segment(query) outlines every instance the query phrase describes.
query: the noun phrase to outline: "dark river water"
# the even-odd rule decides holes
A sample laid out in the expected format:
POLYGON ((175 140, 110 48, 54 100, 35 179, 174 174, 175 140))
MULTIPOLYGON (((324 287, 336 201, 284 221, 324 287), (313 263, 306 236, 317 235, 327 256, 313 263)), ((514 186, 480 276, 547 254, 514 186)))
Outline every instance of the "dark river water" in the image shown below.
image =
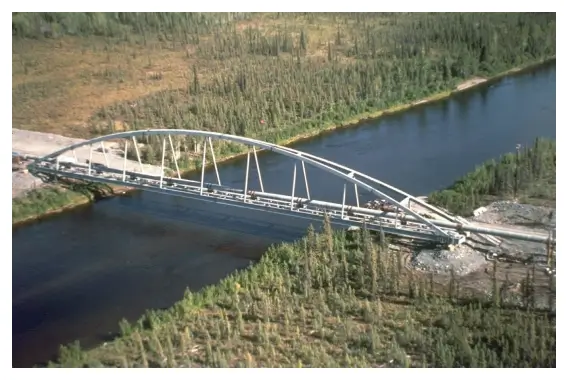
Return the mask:
MULTIPOLYGON (((270 221, 248 220, 245 214, 227 209, 225 213, 212 213, 196 209, 190 200, 140 192, 100 202, 29 225, 13 229, 13 279, 12 284, 13 366, 31 366, 53 358, 60 345, 79 340, 84 347, 100 342, 116 331, 120 318, 135 320, 150 308, 166 308, 181 298, 186 287, 195 290, 218 281, 235 270, 247 266, 261 255, 271 243, 299 238, 304 230, 270 221)), ((515 149, 516 144, 530 144, 536 136, 556 137, 556 75, 555 62, 530 72, 506 78, 486 86, 441 101, 296 144, 294 148, 332 160, 382 180, 415 195, 423 195, 447 186, 482 162, 515 149)), ((293 165, 289 159, 273 154, 259 155, 265 191, 290 194, 293 165)), ((341 202, 342 182, 317 169, 307 168, 312 198, 341 202)), ((222 165, 220 172, 223 183, 243 188, 245 159, 222 165)), ((305 195, 299 169, 296 195, 305 195)), ((213 182, 213 174, 206 175, 213 182)))

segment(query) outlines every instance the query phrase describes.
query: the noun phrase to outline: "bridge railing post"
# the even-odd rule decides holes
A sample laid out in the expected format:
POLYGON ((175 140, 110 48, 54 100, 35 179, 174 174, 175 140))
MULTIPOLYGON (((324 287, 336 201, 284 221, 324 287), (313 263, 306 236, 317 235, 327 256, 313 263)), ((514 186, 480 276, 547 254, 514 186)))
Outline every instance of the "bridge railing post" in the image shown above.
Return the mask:
POLYGON ((126 179, 126 166, 127 162, 128 144, 128 140, 125 141, 124 150, 123 168, 122 179, 124 183, 126 179))
POLYGON ((181 179, 181 175, 177 161, 176 152, 174 148, 172 140, 171 135, 168 135, 168 137, 170 148, 172 153, 173 159, 177 173, 178 177, 178 179, 181 179))
POLYGON ((204 178, 206 162, 206 149, 207 151, 206 139, 204 139, 203 144, 202 166, 201 171, 200 194, 201 195, 203 195, 204 182, 204 178))
POLYGON ((261 192, 264 192, 264 188, 261 174, 260 167, 258 159, 256 150, 254 146, 253 147, 253 152, 257 170, 261 192))
POLYGON ((306 169, 304 161, 302 161, 302 167, 305 184, 307 196, 307 199, 310 200, 310 195, 308 182, 306 169))
POLYGON ((248 189, 248 180, 249 176, 250 158, 250 151, 247 152, 247 157, 245 175, 244 195, 244 201, 246 204, 248 189))
POLYGON ((294 163, 293 174, 292 185, 292 189, 290 205, 290 210, 293 210, 294 201, 295 191, 296 182, 297 170, 297 165, 295 161, 294 163))
POLYGON ((212 141, 211 137, 209 137, 207 138, 211 152, 212 158, 213 163, 217 179, 218 185, 221 186, 221 182, 219 173, 216 161, 216 159, 212 143, 212 141))
POLYGON ((93 148, 92 143, 90 146, 89 144, 90 150, 89 155, 88 170, 88 174, 90 177, 91 173, 92 161, 93 148))
POLYGON ((102 151, 105 161, 106 166, 109 167, 109 163, 108 158, 106 152, 105 146, 103 141, 100 142, 102 151))
POLYGON ((341 219, 343 219, 345 218, 344 213, 346 197, 346 183, 344 183, 343 190, 342 202, 341 215, 341 219))
POLYGON ((143 165, 142 163, 139 148, 138 150, 137 142, 135 136, 132 136, 132 140, 135 148, 136 153, 140 168, 140 171, 143 175, 144 173, 143 165))
POLYGON ((160 188, 164 187, 163 186, 164 170, 165 160, 166 144, 166 140, 167 139, 163 138, 162 149, 161 172, 160 170, 160 188))

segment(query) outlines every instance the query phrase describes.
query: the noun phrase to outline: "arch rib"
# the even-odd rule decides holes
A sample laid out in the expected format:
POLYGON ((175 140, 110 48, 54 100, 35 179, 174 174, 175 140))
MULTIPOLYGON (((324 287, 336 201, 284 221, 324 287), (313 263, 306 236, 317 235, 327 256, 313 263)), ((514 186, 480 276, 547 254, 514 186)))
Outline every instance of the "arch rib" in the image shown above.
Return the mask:
MULTIPOLYGON (((350 168, 326 159, 308 153, 302 152, 302 155, 347 172, 349 176, 357 176, 372 182, 382 187, 386 188, 414 201, 416 203, 431 211, 436 213, 450 221, 458 223, 457 218, 448 214, 442 210, 409 194, 402 190, 363 173, 354 170, 350 168)), ((291 151, 295 151, 294 149, 287 147, 280 147, 291 151)))
POLYGON ((150 129, 115 133, 83 141, 64 148, 36 160, 38 161, 55 158, 69 151, 93 144, 110 140, 134 138, 138 137, 167 135, 172 136, 192 136, 233 142, 272 151, 318 168, 368 191, 376 196, 387 200, 432 229, 437 235, 450 238, 448 234, 430 221, 368 183, 360 179, 365 179, 378 185, 387 188, 400 194, 411 198, 416 202, 437 213, 446 215, 449 220, 453 220, 450 216, 430 205, 415 198, 399 189, 352 169, 317 156, 290 148, 250 138, 221 133, 195 130, 173 129, 150 129))

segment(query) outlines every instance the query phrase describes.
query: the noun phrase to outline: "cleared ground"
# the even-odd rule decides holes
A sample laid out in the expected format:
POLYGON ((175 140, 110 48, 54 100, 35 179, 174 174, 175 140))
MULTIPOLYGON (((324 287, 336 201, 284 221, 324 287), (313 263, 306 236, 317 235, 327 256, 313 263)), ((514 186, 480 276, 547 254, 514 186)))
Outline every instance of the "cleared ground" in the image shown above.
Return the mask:
MULTIPOLYGON (((12 128, 12 151, 22 155, 43 156, 54 152, 65 147, 84 141, 83 139, 71 138, 55 134, 23 130, 12 128)), ((26 172, 18 171, 12 173, 12 198, 24 195, 28 190, 47 185, 39 179, 26 172)), ((107 142, 105 148, 107 158, 111 167, 122 167, 123 163, 122 150, 117 143, 107 142)), ((71 151, 64 156, 71 159, 77 158, 78 162, 82 163, 86 163, 90 155, 90 150, 89 145, 75 150, 75 157, 71 151)), ((96 163, 105 164, 105 158, 100 145, 93 147, 92 163, 96 163)), ((144 173, 160 175, 160 167, 144 164, 144 173)), ((140 169, 138 161, 129 159, 126 164, 127 170, 139 172, 140 169)))
MULTIPOLYGON (((525 241, 501 238, 502 244, 498 247, 492 246, 478 238, 473 237, 453 251, 432 249, 406 250, 404 254, 404 259, 408 268, 435 274, 435 281, 440 284, 447 284, 451 278, 450 273, 452 269, 459 280, 462 289, 477 292, 489 293, 492 288, 493 261, 497 260, 498 265, 497 278, 500 283, 508 279, 511 293, 520 293, 521 283, 527 276, 527 271, 532 272, 534 263, 534 271, 537 299, 536 304, 547 305, 547 296, 549 276, 546 269, 547 265, 546 245, 525 241)), ((468 218, 473 222, 519 230, 528 233, 541 233, 546 234, 556 227, 556 212, 554 208, 524 204, 508 201, 498 201, 487 206, 487 211, 476 217, 468 218)))

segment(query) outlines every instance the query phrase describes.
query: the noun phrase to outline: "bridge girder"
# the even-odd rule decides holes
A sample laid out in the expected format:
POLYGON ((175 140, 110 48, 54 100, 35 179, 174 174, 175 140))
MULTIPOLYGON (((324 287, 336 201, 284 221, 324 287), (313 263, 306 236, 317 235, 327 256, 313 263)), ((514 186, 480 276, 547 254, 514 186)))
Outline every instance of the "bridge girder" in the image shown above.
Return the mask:
MULTIPOLYGON (((214 132, 196 130, 174 129, 149 129, 115 133, 87 140, 68 146, 38 159, 37 162, 57 158, 69 152, 73 152, 82 147, 101 143, 104 152, 104 142, 122 139, 132 139, 136 145, 136 137, 154 136, 163 137, 162 166, 162 178, 163 176, 163 166, 167 138, 173 151, 173 146, 171 140, 171 136, 191 136, 205 139, 204 144, 203 159, 205 163, 206 143, 208 142, 213 153, 213 148, 211 144, 211 140, 221 140, 245 145, 263 150, 267 150, 293 159, 299 162, 303 165, 306 164, 329 173, 355 186, 356 191, 361 188, 378 197, 386 200, 390 203, 430 228, 437 236, 449 238, 448 234, 426 218, 382 191, 381 187, 387 189, 420 205, 431 212, 449 221, 456 222, 457 219, 441 210, 397 188, 358 171, 320 157, 291 148, 250 138, 214 132)), ((140 164, 142 166, 137 146, 135 146, 140 164)), ((259 164, 254 150, 255 159, 259 164)), ((249 166, 247 162, 247 172, 249 166)), ((248 157, 250 160, 250 151, 248 157)))

